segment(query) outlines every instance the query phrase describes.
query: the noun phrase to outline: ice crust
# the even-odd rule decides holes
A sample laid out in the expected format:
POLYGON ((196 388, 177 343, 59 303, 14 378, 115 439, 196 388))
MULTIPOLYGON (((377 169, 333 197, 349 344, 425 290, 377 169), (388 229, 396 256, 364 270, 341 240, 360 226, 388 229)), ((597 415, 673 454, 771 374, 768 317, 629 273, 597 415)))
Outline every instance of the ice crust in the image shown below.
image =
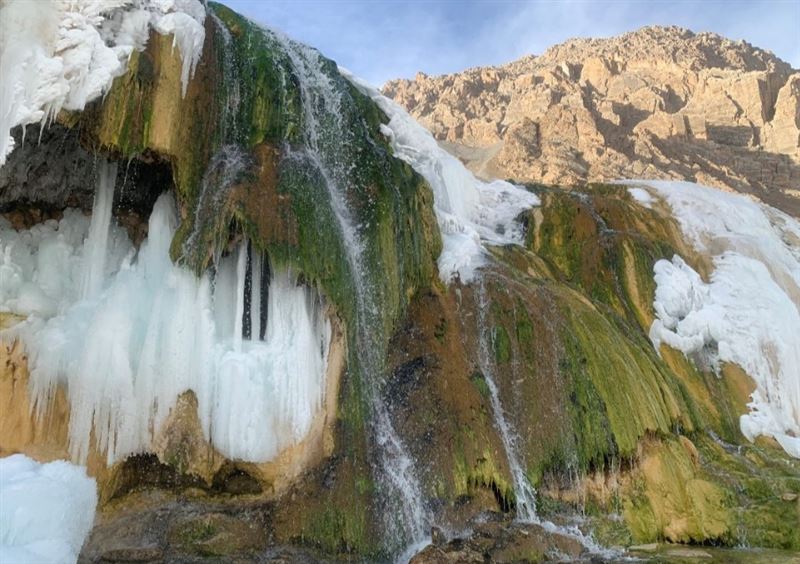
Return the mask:
POLYGON ((749 404, 750 412, 740 418, 740 428, 750 441, 761 435, 775 438, 789 455, 800 458, 800 222, 776 209, 741 196, 686 182, 660 181, 635 181, 641 191, 644 185, 669 204, 684 234, 699 253, 712 257, 714 269, 707 282, 679 256, 657 262, 654 268, 656 285, 654 307, 657 317, 649 332, 656 349, 663 342, 711 366, 726 362, 738 364, 753 378, 757 387, 749 404))

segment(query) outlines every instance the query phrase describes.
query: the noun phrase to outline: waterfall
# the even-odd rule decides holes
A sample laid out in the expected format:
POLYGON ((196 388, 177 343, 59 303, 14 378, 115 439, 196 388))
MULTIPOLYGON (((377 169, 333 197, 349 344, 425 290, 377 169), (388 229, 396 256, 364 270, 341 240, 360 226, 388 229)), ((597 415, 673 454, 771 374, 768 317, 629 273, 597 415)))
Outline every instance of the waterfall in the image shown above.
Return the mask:
MULTIPOLYGON (((201 180, 199 194, 193 213, 192 229, 182 246, 182 258, 190 264, 195 266, 202 261, 204 253, 208 252, 209 248, 213 243, 214 229, 217 225, 217 219, 231 189, 236 182, 247 169, 249 162, 240 148, 233 144, 227 144, 220 147, 212 156, 201 180)), ((219 259, 222 249, 215 244, 212 249, 215 261, 219 259)))
POLYGON ((476 300, 479 347, 478 352, 479 366, 486 382, 490 393, 490 401, 495 423, 505 451, 512 477, 516 501, 517 519, 523 522, 537 522, 535 492, 526 475, 518 455, 517 443, 519 438, 507 418, 499 396, 499 391, 495 377, 495 364, 492 353, 492 337, 487 318, 489 302, 482 276, 477 282, 476 300))
POLYGON ((390 119, 381 129, 390 141, 396 157, 405 161, 428 182, 434 194, 434 208, 442 237, 443 249, 438 261, 440 277, 446 284, 457 277, 464 283, 472 281, 479 269, 487 264, 484 244, 504 245, 523 243, 524 230, 516 218, 525 210, 540 204, 539 198, 528 190, 505 181, 484 182, 476 178, 459 160, 442 149, 430 133, 413 119, 403 108, 363 81, 344 70, 340 69, 353 84, 373 100, 390 119))
POLYGON ((82 297, 86 298, 97 295, 101 289, 105 272, 107 251, 111 224, 115 182, 117 174, 117 164, 101 159, 98 168, 96 189, 94 199, 92 216, 85 247, 88 251, 85 261, 82 289, 82 297))
POLYGON ((494 421, 500 436, 509 466, 516 500, 516 520, 522 523, 539 525, 548 533, 570 537, 582 544, 589 552, 602 558, 615 559, 620 556, 616 549, 607 549, 598 544, 591 534, 585 534, 575 525, 557 525, 550 521, 540 519, 536 510, 536 492, 525 473, 522 460, 519 455, 519 436, 507 416, 500 399, 500 392, 496 378, 496 365, 493 352, 494 336, 490 324, 490 303, 485 284, 486 273, 481 273, 476 282, 475 300, 477 313, 478 359, 480 369, 488 388, 494 421))
POLYGON ((517 501, 517 514, 519 521, 536 522, 535 492, 525 474, 518 455, 516 435, 502 408, 494 372, 495 367, 490 352, 490 337, 486 321, 488 301, 480 268, 487 264, 484 254, 484 244, 520 244, 523 239, 523 231, 516 217, 525 210, 540 203, 538 197, 525 189, 503 181, 487 183, 478 180, 454 157, 442 149, 431 135, 399 106, 359 79, 344 71, 346 77, 374 101, 391 120, 383 128, 398 157, 406 161, 427 180, 434 192, 434 206, 444 242, 444 248, 438 262, 441 277, 446 283, 457 275, 463 283, 473 281, 477 284, 479 351, 479 363, 489 388, 494 419, 502 440, 511 472, 517 501))
POLYGON ((353 145, 352 132, 341 122, 341 112, 345 103, 341 94, 342 86, 323 70, 324 61, 318 52, 294 41, 279 33, 265 30, 273 35, 289 59, 299 83, 303 108, 303 149, 292 149, 287 158, 301 159, 317 170, 324 180, 342 237, 349 268, 354 283, 356 306, 355 349, 367 396, 373 438, 379 457, 376 478, 380 481, 385 523, 391 540, 389 546, 396 551, 398 546, 420 544, 426 537, 431 518, 424 505, 420 485, 415 475, 414 464, 393 426, 386 406, 381 397, 381 385, 385 372, 384 328, 380 313, 381 291, 370 277, 365 262, 365 244, 358 224, 348 204, 347 196, 353 164, 346 149, 353 145))

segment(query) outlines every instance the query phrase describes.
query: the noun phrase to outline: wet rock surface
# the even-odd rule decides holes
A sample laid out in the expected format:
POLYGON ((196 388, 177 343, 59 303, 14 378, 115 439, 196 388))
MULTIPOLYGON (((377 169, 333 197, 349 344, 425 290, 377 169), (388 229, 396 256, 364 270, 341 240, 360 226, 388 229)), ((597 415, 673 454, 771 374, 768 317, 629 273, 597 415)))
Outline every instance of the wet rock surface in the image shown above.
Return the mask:
MULTIPOLYGON (((46 127, 30 126, 24 130, 19 126, 12 132, 17 148, 10 154, 6 163, 0 170, 0 212, 12 211, 26 205, 47 212, 51 210, 62 210, 68 206, 90 211, 93 205, 98 162, 109 156, 108 151, 94 152, 81 139, 82 132, 79 127, 67 127, 57 122, 46 127)), ((115 185, 114 210, 116 215, 148 217, 158 196, 173 186, 171 164, 152 153, 144 153, 133 159, 121 160, 115 185)), ((126 218, 127 223, 134 221, 126 218)))
POLYGON ((459 535, 448 541, 439 535, 434 535, 434 542, 411 559, 411 564, 435 564, 451 562, 517 562, 568 561, 579 562, 602 561, 599 557, 591 555, 578 539, 564 534, 549 532, 542 525, 516 523, 509 520, 507 516, 491 513, 482 515, 467 534, 459 535))
POLYGON ((312 551, 295 547, 275 545, 271 527, 272 506, 261 502, 227 496, 209 497, 197 490, 188 489, 177 496, 162 490, 155 490, 133 493, 121 499, 112 501, 98 520, 82 551, 79 561, 84 563, 117 562, 259 562, 323 562, 312 551))

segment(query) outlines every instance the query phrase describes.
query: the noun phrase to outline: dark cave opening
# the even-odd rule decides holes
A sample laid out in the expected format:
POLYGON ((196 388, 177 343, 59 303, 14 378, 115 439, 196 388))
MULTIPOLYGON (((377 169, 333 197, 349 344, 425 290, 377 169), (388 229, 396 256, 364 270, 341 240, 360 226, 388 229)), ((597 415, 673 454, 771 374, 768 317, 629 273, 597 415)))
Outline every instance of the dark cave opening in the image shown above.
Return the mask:
POLYGON ((132 241, 138 245, 146 235, 148 218, 159 195, 174 188, 172 165, 168 160, 152 152, 146 152, 132 159, 124 160, 117 154, 89 151, 81 143, 81 133, 78 128, 69 128, 56 123, 43 128, 38 125, 28 126, 26 130, 18 126, 12 133, 16 147, 0 171, 0 215, 8 219, 15 229, 23 229, 50 219, 59 220, 65 208, 78 208, 89 214, 92 210, 100 161, 105 158, 118 163, 114 194, 113 213, 119 223, 126 228, 132 241))

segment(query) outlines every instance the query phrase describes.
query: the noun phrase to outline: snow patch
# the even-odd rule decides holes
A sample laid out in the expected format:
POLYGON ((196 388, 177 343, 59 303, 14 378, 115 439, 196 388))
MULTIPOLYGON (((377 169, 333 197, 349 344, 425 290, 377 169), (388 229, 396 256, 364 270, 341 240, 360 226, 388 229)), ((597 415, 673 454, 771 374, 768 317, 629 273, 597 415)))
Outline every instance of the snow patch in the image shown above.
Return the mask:
POLYGON ((650 209, 655 202, 655 198, 645 189, 640 187, 629 187, 628 191, 635 201, 636 201, 644 207, 650 209))
POLYGON ((17 454, 0 459, 0 556, 0 562, 23 564, 59 564, 76 562, 84 540, 92 528, 97 500, 95 480, 87 476, 84 468, 62 461, 40 464, 25 456, 17 454))
POLYGON ((753 378, 757 386, 749 404, 750 412, 740 418, 740 429, 749 440, 761 435, 775 438, 790 455, 800 458, 800 222, 775 209, 744 197, 685 182, 659 181, 635 181, 653 189, 669 204, 684 233, 699 252, 712 256, 715 268, 707 283, 679 256, 657 262, 654 269, 657 286, 654 305, 657 318, 651 327, 650 336, 657 349, 662 342, 715 366, 727 361, 739 365, 753 378))
POLYGON ((381 126, 381 130, 389 139, 397 157, 409 163, 413 169, 427 180, 434 192, 434 207, 443 240, 443 249, 438 261, 440 275, 444 282, 450 282, 457 275, 463 283, 473 280, 476 270, 484 264, 484 243, 496 245, 519 244, 523 242, 523 228, 516 219, 523 211, 541 203, 538 197, 525 189, 504 181, 484 182, 478 179, 457 159, 442 149, 429 132, 415 121, 403 108, 360 79, 340 67, 340 72, 376 103, 390 119, 389 123, 381 126))
POLYGON ((185 96, 188 82, 200 58, 205 35, 204 25, 205 10, 199 0, 46 0, 34 2, 27 0, 8 0, 0 4, 0 100, 0 167, 15 145, 9 131, 16 126, 52 121, 61 109, 78 111, 109 90, 114 78, 124 73, 127 61, 133 50, 144 50, 151 27, 161 34, 172 34, 182 56, 182 91, 185 96))

